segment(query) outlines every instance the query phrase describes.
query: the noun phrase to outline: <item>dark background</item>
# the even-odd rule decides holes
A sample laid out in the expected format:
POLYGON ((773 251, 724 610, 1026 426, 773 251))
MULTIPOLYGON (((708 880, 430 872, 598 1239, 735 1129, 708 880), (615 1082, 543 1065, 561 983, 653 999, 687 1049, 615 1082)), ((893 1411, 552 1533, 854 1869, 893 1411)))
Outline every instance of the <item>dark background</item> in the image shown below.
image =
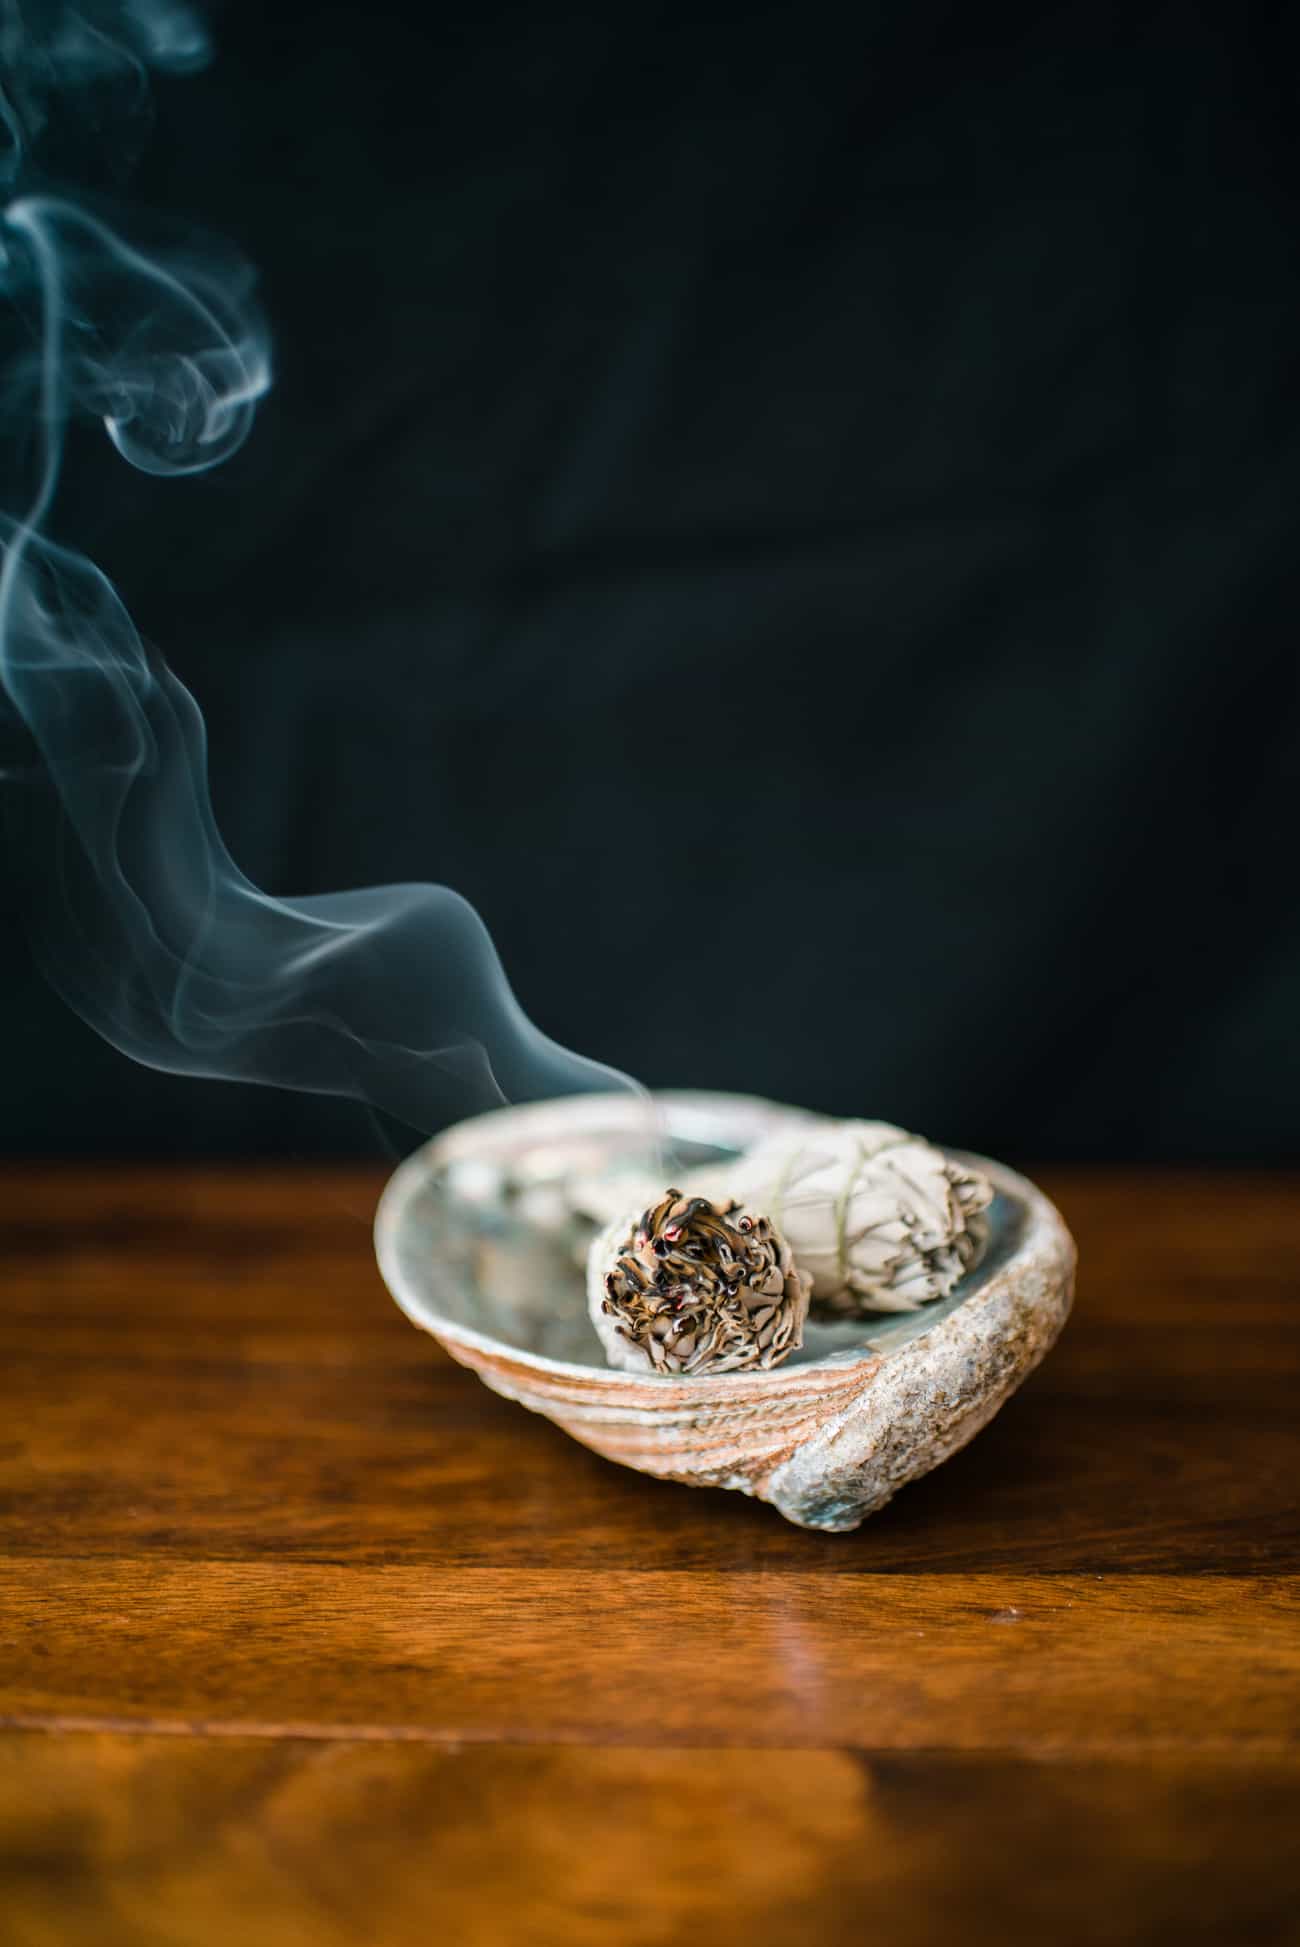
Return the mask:
MULTIPOLYGON (((103 564, 209 716, 214 798, 234 854, 257 881, 287 893, 407 877, 448 881, 480 906, 527 1009, 555 1037, 656 1083, 725 1086, 906 1122, 942 1139, 1021 1157, 1279 1157, 1300 1152, 1300 940, 1295 893, 1297 495, 1299 491, 1296 41, 1282 8, 1044 8, 1031 15, 911 2, 840 10, 232 5, 216 16, 216 66, 158 84, 158 127, 133 192, 234 239, 261 266, 279 379, 247 449, 213 476, 166 485, 76 452, 58 528, 103 564)), ((153 1074, 118 1057, 44 990, 12 928, 4 993, 10 1151, 322 1153, 373 1150, 377 1135, 357 1106, 153 1074)))

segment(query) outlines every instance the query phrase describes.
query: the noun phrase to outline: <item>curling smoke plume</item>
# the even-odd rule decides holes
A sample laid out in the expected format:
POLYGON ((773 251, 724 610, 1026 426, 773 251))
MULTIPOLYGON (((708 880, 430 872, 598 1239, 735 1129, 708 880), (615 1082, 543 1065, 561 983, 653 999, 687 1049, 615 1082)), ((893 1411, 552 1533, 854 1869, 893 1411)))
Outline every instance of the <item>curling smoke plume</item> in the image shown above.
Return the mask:
POLYGON ((113 133, 115 160, 136 148, 148 114, 147 68, 194 69, 207 53, 203 27, 189 10, 152 0, 73 8, 0 3, 0 169, 11 197, 0 220, 0 289, 9 300, 16 352, 5 375, 9 420, 34 447, 31 486, 0 526, 0 712, 37 762, 6 769, 4 782, 30 893, 30 931, 39 962, 66 1002, 121 1051, 156 1068, 356 1097, 418 1128, 494 1102, 632 1085, 611 1070, 563 1050, 531 1025, 512 994, 483 921, 453 890, 433 885, 387 886, 307 898, 273 898, 248 881, 224 848, 208 795, 204 723, 193 697, 142 640, 110 582, 87 558, 52 541, 47 531, 70 422, 81 416, 100 425, 124 461, 153 475, 193 474, 217 465, 242 445, 270 379, 267 339, 244 273, 218 257, 144 255, 85 206, 44 189, 52 163, 89 128, 113 133))

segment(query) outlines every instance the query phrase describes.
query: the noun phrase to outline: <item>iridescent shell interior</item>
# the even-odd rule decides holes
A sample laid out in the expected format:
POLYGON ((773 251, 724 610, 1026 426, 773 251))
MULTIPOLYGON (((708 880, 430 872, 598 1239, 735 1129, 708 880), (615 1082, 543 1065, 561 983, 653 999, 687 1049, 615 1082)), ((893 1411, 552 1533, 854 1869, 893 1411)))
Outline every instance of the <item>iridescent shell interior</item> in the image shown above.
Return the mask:
MULTIPOLYGON (((563 1185, 572 1173, 600 1169, 635 1182, 648 1170, 669 1181, 694 1166, 726 1162, 769 1134, 813 1120, 803 1112, 748 1099, 666 1094, 655 1099, 659 1115, 632 1097, 577 1097, 565 1109, 588 1107, 587 1128, 551 1131, 556 1103, 496 1113, 461 1125, 419 1153, 425 1165, 409 1183, 391 1248, 400 1277, 399 1303, 423 1326, 458 1325, 529 1354, 606 1371, 604 1354, 587 1315, 583 1273, 586 1249, 597 1227, 568 1208, 563 1185)), ((984 1258, 949 1296, 917 1313, 828 1322, 808 1321, 802 1346, 784 1364, 805 1365, 858 1349, 887 1354, 933 1326, 972 1295, 1012 1255, 1023 1217, 1015 1202, 999 1193, 992 1206, 990 1243, 984 1258)))

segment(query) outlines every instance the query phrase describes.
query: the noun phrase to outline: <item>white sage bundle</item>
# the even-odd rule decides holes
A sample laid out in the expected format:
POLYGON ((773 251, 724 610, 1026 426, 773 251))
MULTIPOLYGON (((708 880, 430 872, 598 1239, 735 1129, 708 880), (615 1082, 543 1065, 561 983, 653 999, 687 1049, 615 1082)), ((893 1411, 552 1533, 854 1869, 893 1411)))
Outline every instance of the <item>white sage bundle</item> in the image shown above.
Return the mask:
POLYGON ((728 1171, 729 1188, 746 1203, 769 1212, 791 1248, 800 1270, 812 1278, 812 1312, 842 1316, 868 1312, 908 1312, 947 1295, 984 1252, 989 1236, 987 1213, 994 1193, 987 1180, 918 1137, 883 1122, 829 1122, 792 1138, 776 1138, 741 1157, 728 1171))
POLYGON ((624 1370, 669 1375, 701 1375, 775 1367, 800 1346, 809 1303, 809 1282, 796 1266, 789 1245, 766 1217, 733 1201, 718 1203, 670 1189, 644 1211, 618 1221, 593 1241, 588 1261, 588 1306, 609 1363, 624 1370))

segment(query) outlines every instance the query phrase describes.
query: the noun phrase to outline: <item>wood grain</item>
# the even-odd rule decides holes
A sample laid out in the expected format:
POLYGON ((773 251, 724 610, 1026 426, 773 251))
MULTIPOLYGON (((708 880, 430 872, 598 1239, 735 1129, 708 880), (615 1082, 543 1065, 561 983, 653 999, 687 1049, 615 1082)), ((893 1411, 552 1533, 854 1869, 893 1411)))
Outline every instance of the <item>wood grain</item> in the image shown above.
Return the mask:
POLYGON ((0 1681, 0 1719, 142 1722, 411 1735, 436 1740, 784 1744, 1031 1752, 1235 1748, 1284 1755, 1300 1733, 1300 1601, 1288 1580, 990 1575, 833 1578, 741 1572, 463 1570, 440 1578, 423 1568, 207 1563, 16 1561, 9 1562, 5 1604, 12 1632, 0 1681))
POLYGON ((1300 1886, 1291 1853, 1300 1782, 1295 1410, 1300 1378, 1300 1185, 1288 1176, 1094 1171, 1044 1175, 1080 1242, 1080 1298, 1057 1351, 974 1445, 850 1537, 806 1534, 737 1497, 678 1488, 614 1468, 483 1389, 401 1319, 381 1288, 368 1249, 376 1173, 324 1171, 29 1170, 0 1184, 0 1741, 0 1918, 5 1941, 44 1943, 463 1941, 853 1941, 882 1929, 897 1943, 1047 1934, 1060 1941, 1297 1939, 1300 1886))
POLYGON ((585 1942, 654 1947, 697 1938, 714 1947, 797 1947, 886 1936, 894 1947, 943 1947, 969 1939, 1095 1942, 1114 1947, 1160 1939, 1221 1944, 1286 1940, 1291 1921, 1275 1865, 1293 1839, 1300 1798, 1292 1769, 1070 1762, 1038 1767, 998 1759, 860 1758, 845 1752, 787 1751, 776 1769, 761 1752, 503 1749, 449 1752, 409 1746, 97 1737, 0 1739, 0 1866, 8 1892, 8 1947, 60 1947, 83 1938, 110 1947, 162 1940, 178 1947, 346 1947, 357 1940, 409 1947, 447 1940, 461 1947, 584 1947, 585 1942), (1230 1937, 1217 1930, 1228 1909, 1238 1923, 1230 1937))

